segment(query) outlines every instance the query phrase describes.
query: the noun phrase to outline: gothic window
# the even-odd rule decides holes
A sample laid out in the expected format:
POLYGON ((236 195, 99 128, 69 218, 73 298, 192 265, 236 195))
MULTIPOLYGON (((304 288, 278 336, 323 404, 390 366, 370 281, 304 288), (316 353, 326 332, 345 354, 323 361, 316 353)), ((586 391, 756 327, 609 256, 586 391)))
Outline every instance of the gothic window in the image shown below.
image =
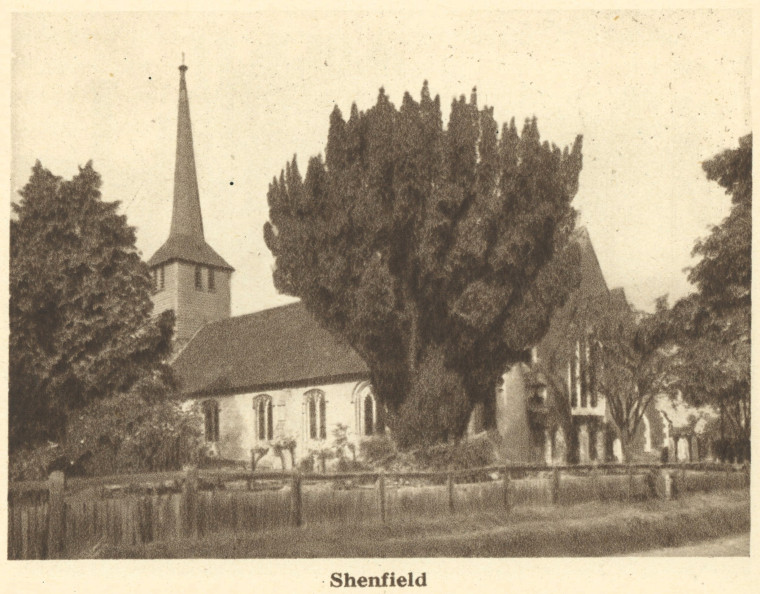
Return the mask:
POLYGON ((368 436, 373 435, 375 431, 375 404, 373 395, 369 392, 364 398, 363 406, 364 410, 364 430, 363 435, 368 436))
POLYGON ((203 270, 202 266, 195 266, 195 290, 202 290, 203 288, 202 270, 203 270))
POLYGON ((215 280, 214 269, 209 267, 208 272, 207 281, 208 291, 211 292, 215 292, 215 280))
POLYGON ((257 441, 273 440, 273 406, 271 397, 265 394, 255 397, 253 402, 255 421, 255 435, 257 441))
POLYGON ((569 366, 569 384, 571 405, 574 409, 580 405, 581 387, 580 376, 581 372, 580 349, 580 342, 576 342, 574 346, 573 352, 569 366))
POLYGON ((305 393, 306 403, 307 424, 309 433, 309 438, 313 440, 326 440, 326 403, 324 391, 314 389, 305 393))
POLYGON ((598 403, 598 368, 600 360, 600 350, 601 346, 598 341, 592 341, 591 346, 590 355, 588 363, 589 369, 588 371, 589 375, 590 407, 596 407, 598 403))
POLYGON ((205 426, 205 438, 207 442, 215 442, 219 441, 219 405, 217 401, 213 400, 208 400, 203 403, 203 407, 205 426))

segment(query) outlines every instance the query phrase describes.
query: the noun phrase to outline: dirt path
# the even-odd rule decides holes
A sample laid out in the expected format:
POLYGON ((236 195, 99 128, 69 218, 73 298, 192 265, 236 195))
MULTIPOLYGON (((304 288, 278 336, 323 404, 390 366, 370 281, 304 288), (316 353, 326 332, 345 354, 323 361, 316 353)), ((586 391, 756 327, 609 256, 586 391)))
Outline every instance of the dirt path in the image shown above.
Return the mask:
POLYGON ((749 556, 750 550, 750 533, 740 535, 717 539, 680 547, 655 549, 636 553, 632 553, 620 556, 653 557, 734 557, 749 556))

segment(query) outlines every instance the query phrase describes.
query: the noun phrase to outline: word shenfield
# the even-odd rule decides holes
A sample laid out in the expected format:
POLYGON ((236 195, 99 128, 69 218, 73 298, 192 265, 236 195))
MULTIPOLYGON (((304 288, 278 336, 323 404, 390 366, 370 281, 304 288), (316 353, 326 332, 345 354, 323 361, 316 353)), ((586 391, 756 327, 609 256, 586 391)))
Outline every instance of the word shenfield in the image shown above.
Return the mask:
POLYGON ((380 576, 360 576, 356 577, 346 573, 335 572, 331 574, 330 587, 415 587, 426 587, 426 573, 424 572, 416 576, 411 572, 406 575, 401 575, 397 577, 394 572, 387 572, 380 576))

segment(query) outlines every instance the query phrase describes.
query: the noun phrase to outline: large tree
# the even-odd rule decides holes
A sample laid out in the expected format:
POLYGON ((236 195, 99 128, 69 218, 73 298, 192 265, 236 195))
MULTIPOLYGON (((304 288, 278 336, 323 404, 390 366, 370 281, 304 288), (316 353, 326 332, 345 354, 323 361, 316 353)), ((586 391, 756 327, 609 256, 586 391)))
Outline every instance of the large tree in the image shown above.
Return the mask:
POLYGON ((11 449, 63 436, 67 412, 100 398, 128 390, 140 379, 169 379, 168 369, 162 361, 170 353, 173 319, 169 313, 152 320, 151 283, 149 271, 135 247, 135 231, 117 211, 119 203, 102 201, 99 189, 102 181, 89 162, 72 180, 64 180, 36 163, 18 202, 12 204, 13 214, 10 230, 10 312, 9 433, 11 449))
POLYGON ((311 157, 304 180, 294 159, 269 186, 270 221, 264 227, 265 240, 276 259, 274 279, 278 291, 301 298, 307 309, 332 332, 345 338, 370 366, 375 391, 388 412, 387 421, 402 445, 434 442, 462 436, 473 406, 480 401, 492 412, 494 388, 501 373, 544 335, 552 312, 578 283, 578 254, 570 240, 577 214, 570 204, 577 190, 582 159, 580 135, 569 150, 541 142, 535 118, 526 122, 520 134, 513 121, 499 130, 492 108, 478 108, 474 89, 469 103, 463 97, 453 101, 447 128, 443 125, 439 98, 432 99, 425 82, 419 103, 407 93, 397 109, 381 88, 375 107, 360 113, 354 104, 347 122, 336 106, 331 116, 325 157, 311 157))
POLYGON ((679 348, 677 362, 680 388, 685 399, 696 406, 711 404, 719 410, 722 424, 726 423, 729 435, 740 440, 748 452, 751 433, 750 374, 751 283, 752 205, 752 134, 739 139, 739 147, 723 151, 702 165, 708 179, 717 182, 731 198, 730 214, 719 224, 713 227, 707 237, 696 242, 692 255, 702 258, 689 272, 689 279, 698 291, 674 303, 672 308, 661 307, 641 338, 650 343, 673 343, 679 348))
POLYGON ((649 314, 632 311, 626 303, 623 308, 618 304, 599 315, 595 320, 591 336, 594 367, 593 372, 595 387, 605 399, 608 413, 616 427, 625 461, 630 461, 631 447, 638 432, 644 416, 654 404, 657 397, 664 394, 675 395, 678 386, 673 363, 676 356, 672 348, 650 344, 638 340, 639 329, 648 322, 649 314))

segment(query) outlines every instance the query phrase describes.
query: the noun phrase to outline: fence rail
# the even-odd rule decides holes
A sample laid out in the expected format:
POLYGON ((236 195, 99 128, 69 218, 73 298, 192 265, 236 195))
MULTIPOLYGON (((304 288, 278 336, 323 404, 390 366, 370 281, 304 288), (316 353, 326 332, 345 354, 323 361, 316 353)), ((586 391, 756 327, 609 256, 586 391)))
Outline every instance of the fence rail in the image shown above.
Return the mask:
POLYGON ((220 531, 244 532, 322 522, 345 523, 397 520, 475 511, 494 511, 508 515, 516 506, 569 504, 597 500, 634 500, 653 497, 674 498, 683 492, 745 487, 749 486, 749 465, 694 463, 666 464, 542 465, 504 465, 445 471, 384 472, 303 474, 296 471, 262 472, 198 469, 183 471, 65 479, 62 472, 53 472, 47 481, 11 482, 8 489, 8 555, 10 559, 31 559, 87 556, 105 544, 138 544, 197 536, 220 531))

